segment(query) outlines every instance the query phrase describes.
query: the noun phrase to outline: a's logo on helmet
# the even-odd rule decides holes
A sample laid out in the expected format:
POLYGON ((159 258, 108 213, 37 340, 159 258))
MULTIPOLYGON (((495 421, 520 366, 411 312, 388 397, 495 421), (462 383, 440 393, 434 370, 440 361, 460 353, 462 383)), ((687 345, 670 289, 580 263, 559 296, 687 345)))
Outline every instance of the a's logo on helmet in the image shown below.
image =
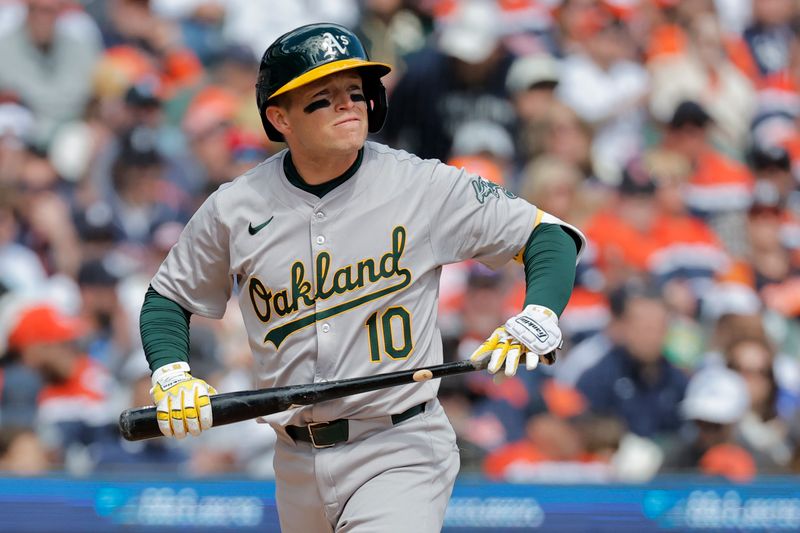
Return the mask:
POLYGON ((339 54, 343 55, 347 53, 347 47, 350 42, 347 36, 343 35, 335 36, 329 32, 322 33, 322 40, 321 47, 324 51, 324 56, 331 59, 336 57, 339 54))

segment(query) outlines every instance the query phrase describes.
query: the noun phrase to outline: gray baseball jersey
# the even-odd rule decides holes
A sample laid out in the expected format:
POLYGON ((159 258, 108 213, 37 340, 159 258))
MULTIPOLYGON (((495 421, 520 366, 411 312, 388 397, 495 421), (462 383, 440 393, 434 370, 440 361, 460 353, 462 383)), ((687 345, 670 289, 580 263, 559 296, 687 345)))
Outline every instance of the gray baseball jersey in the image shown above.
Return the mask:
MULTIPOLYGON (((283 168, 284 150, 218 190, 199 208, 151 282, 154 289, 193 313, 219 319, 235 287, 254 356, 257 387, 269 387, 325 381, 410 369, 442 362, 442 343, 436 320, 440 266, 474 257, 493 268, 504 264, 523 249, 535 225, 541 221, 545 213, 493 183, 459 169, 368 141, 364 147, 362 163, 354 175, 321 199, 288 183, 283 168)), ((267 420, 279 426, 345 418, 368 418, 398 413, 437 396, 438 379, 366 393, 272 415, 267 420)))

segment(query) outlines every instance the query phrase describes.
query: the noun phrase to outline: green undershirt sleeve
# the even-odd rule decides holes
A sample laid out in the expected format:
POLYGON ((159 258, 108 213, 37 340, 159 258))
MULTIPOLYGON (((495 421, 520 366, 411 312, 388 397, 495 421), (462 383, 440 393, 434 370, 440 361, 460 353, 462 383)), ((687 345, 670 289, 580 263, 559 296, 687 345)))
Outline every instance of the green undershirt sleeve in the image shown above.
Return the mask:
POLYGON ((144 352, 152 372, 165 364, 183 361, 189 363, 189 326, 191 313, 175 302, 159 294, 150 286, 146 292, 140 316, 140 331, 144 352))
POLYGON ((571 294, 575 277, 578 246, 573 238, 558 224, 539 224, 531 234, 523 254, 523 262, 525 267, 526 283, 525 305, 535 304, 546 306, 560 316, 567 304, 571 294))

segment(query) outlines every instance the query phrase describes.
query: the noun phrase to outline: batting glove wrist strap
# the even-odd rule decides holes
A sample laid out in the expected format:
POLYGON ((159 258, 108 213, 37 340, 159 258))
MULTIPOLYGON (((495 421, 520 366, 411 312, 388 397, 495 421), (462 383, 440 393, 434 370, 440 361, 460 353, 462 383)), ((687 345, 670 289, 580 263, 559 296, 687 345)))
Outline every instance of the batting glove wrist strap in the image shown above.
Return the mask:
POLYGON ((544 306, 531 304, 525 307, 522 312, 509 319, 505 324, 505 328, 508 333, 523 344, 531 353, 541 356, 549 354, 560 348, 563 343, 562 334, 558 325, 558 317, 555 312, 544 306))
POLYGON ((152 388, 159 384, 162 390, 166 390, 178 383, 192 379, 190 372, 190 366, 185 362, 178 362, 165 365, 155 370, 151 377, 152 388))

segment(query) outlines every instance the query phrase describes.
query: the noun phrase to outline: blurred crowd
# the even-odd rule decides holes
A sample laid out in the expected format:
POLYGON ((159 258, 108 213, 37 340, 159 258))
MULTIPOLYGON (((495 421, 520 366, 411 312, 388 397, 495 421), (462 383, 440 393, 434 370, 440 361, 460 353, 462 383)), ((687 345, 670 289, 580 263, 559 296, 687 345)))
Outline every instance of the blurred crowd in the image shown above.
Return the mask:
MULTIPOLYGON (((138 335, 138 313, 149 281, 193 212, 213 190, 283 148, 266 140, 256 109, 254 87, 261 53, 276 37, 298 25, 325 20, 354 28, 374 59, 396 66, 385 80, 389 96, 388 121, 375 140, 475 172, 585 231, 589 242, 578 270, 573 296, 560 321, 566 342, 556 365, 502 380, 481 372, 442 381, 440 398, 458 434, 463 472, 516 482, 639 482, 665 472, 688 472, 745 482, 760 474, 800 472, 800 32, 800 0, 116 0, 0 0, 0 472, 28 475, 62 469, 77 475, 105 472, 271 475, 272 431, 264 424, 240 424, 177 444, 164 439, 128 444, 116 434, 116 417, 126 407, 149 404, 150 377, 138 335)), ((443 268, 439 316, 447 360, 463 359, 523 304, 524 274, 518 264, 495 272, 475 262, 443 268)), ((191 368, 221 392, 251 388, 251 360, 238 309, 233 303, 221 322, 192 317, 191 368)))

